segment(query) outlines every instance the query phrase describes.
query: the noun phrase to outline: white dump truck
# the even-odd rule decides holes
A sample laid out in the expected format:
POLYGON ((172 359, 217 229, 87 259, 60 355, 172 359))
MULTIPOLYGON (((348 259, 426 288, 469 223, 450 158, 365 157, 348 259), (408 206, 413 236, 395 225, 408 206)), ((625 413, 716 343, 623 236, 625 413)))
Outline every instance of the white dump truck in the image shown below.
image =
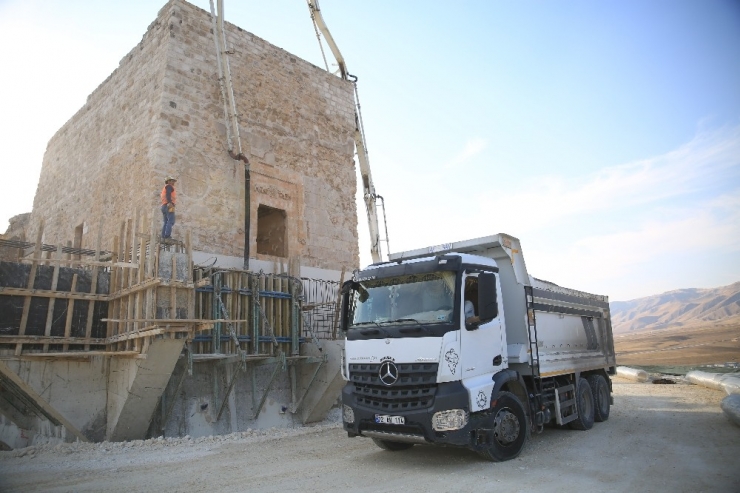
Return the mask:
POLYGON ((616 367, 608 298, 565 288, 529 276, 519 240, 503 233, 491 236, 389 255, 390 262, 375 263, 360 271, 342 287, 341 326, 346 338, 342 364, 343 377, 348 381, 342 392, 343 426, 350 437, 370 437, 381 448, 393 451, 405 450, 416 444, 435 444, 470 448, 492 461, 508 460, 518 456, 531 433, 540 433, 548 422, 584 431, 607 419, 613 402, 610 375, 615 375, 616 367))

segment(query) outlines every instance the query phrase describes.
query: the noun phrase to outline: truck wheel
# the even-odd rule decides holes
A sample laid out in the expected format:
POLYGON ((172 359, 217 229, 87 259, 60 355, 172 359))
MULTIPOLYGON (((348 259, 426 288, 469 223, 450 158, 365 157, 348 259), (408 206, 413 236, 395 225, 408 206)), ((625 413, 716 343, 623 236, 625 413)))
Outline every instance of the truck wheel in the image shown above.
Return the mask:
POLYGON ((608 385, 603 375, 597 374, 588 377, 588 381, 591 388, 594 400, 594 418, 596 422, 602 422, 608 419, 610 411, 610 394, 608 385))
POLYGON ((517 457, 523 448, 528 434, 528 428, 525 410, 521 402, 514 394, 507 392, 500 392, 491 411, 491 424, 493 431, 492 442, 488 448, 478 451, 481 456, 488 460, 497 462, 509 460, 517 457))
POLYGON ((399 451, 406 450, 414 446, 414 443, 398 442, 390 441, 376 438, 372 438, 373 442, 382 449, 389 451, 399 451))
POLYGON ((594 400, 590 385, 585 378, 580 378, 575 393, 576 405, 578 414, 578 418, 568 424, 571 429, 582 430, 587 430, 591 429, 594 423, 594 400))

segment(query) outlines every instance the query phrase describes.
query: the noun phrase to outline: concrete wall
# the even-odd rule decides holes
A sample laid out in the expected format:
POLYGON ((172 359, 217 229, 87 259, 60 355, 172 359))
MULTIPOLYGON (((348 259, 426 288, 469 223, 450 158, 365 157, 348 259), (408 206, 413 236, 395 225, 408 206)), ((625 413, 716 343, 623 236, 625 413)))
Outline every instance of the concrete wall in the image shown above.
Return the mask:
MULTIPOLYGON (((196 251, 231 257, 241 257, 244 249, 245 226, 245 192, 243 163, 231 159, 227 153, 226 134, 210 15, 182 0, 172 0, 163 7, 138 46, 122 59, 119 68, 90 95, 86 105, 59 130, 48 144, 27 236, 33 238, 40 219, 46 219, 44 242, 49 243, 69 241, 76 227, 83 225, 82 247, 94 247, 100 217, 106 217, 103 238, 109 240, 119 231, 121 221, 134 216, 137 207, 160 225, 159 196, 166 174, 177 176, 178 209, 174 237, 182 237, 185 227, 191 230, 196 251)), ((244 150, 251 163, 251 257, 272 262, 276 256, 257 253, 258 206, 262 205, 285 211, 285 257, 300 256, 303 265, 331 270, 354 269, 359 263, 357 238, 356 179, 353 157, 354 104, 351 84, 227 22, 227 43, 234 53, 229 57, 244 150)))
POLYGON ((304 389, 309 387, 309 391, 306 395, 299 411, 302 423, 310 423, 323 420, 329 411, 337 402, 346 383, 341 374, 341 356, 344 346, 344 340, 320 340, 321 350, 315 345, 310 343, 301 344, 301 355, 320 356, 325 354, 326 360, 314 375, 315 365, 299 374, 299 388, 304 389))
MULTIPOLYGON (((81 361, 41 360, 29 361, 5 360, 7 367, 14 372, 46 402, 50 405, 85 436, 92 441, 99 441, 105 439, 108 371, 108 358, 94 357, 81 361)), ((55 438, 74 440, 74 436, 63 431, 60 427, 53 427, 46 419, 41 419, 23 433, 30 442, 26 445, 55 438)), ((12 434, 12 427, 8 427, 7 431, 12 434)))
MULTIPOLYGON (((76 362, 54 361, 22 361, 6 360, 6 365, 85 437, 92 441, 118 441, 140 439, 150 436, 186 436, 197 437, 276 427, 289 428, 324 419, 337 400, 344 384, 339 373, 339 357, 342 341, 322 341, 323 353, 310 344, 303 344, 301 354, 314 356, 329 355, 306 394, 306 389, 319 363, 296 364, 295 383, 291 379, 290 366, 285 370, 280 366, 256 420, 254 415, 275 369, 275 364, 250 367, 238 372, 237 381, 227 399, 220 420, 218 414, 236 366, 213 361, 195 363, 192 376, 186 375, 180 388, 176 388, 183 374, 187 372, 187 360, 180 355, 183 339, 158 339, 150 345, 145 359, 95 357, 76 362), (305 398, 298 410, 292 410, 293 398, 298 400, 305 394, 305 398), (163 427, 165 414, 171 406, 172 410, 163 427), (252 387, 253 377, 256 391, 252 387)), ((28 415, 19 416, 0 399, 0 442, 14 448, 55 441, 72 441, 77 438, 62 426, 55 426, 44 418, 28 415)))
POLYGON ((140 439, 144 438, 155 410, 159 404, 159 400, 171 377, 174 368, 184 345, 184 339, 158 339, 151 343, 146 353, 146 359, 128 359, 114 358, 111 362, 108 387, 106 440, 117 441, 140 439))
POLYGON ((173 410, 166 423, 166 427, 162 430, 162 416, 156 416, 155 430, 150 431, 152 435, 199 437, 274 427, 289 428, 302 425, 301 415, 289 413, 291 401, 291 384, 288 370, 279 369, 257 419, 253 419, 256 408, 271 377, 275 365, 254 366, 254 375, 257 391, 255 395, 252 390, 252 368, 238 372, 237 380, 224 408, 221 418, 217 419, 219 408, 228 388, 234 369, 234 364, 227 365, 216 362, 201 362, 194 365, 193 376, 186 376, 179 393, 173 394, 182 371, 187 371, 185 361, 181 360, 176 369, 165 396, 165 401, 169 407, 175 399, 173 410))
POLYGON ((151 436, 184 436, 197 437, 242 432, 249 429, 290 428, 325 419, 331 408, 336 405, 344 383, 340 373, 340 354, 344 341, 320 341, 324 352, 320 351, 315 345, 308 343, 301 345, 301 355, 315 357, 328 356, 313 381, 314 370, 320 365, 316 362, 295 364, 295 382, 291 381, 290 365, 285 369, 279 368, 258 416, 254 419, 255 412, 271 379, 276 364, 248 366, 246 370, 239 370, 234 388, 228 396, 220 420, 218 413, 235 369, 240 367, 235 363, 225 364, 217 361, 194 363, 192 376, 186 375, 178 391, 177 386, 180 379, 187 370, 187 364, 184 358, 179 361, 165 393, 164 410, 156 416, 150 430, 151 436), (303 402, 298 402, 298 409, 292 409, 293 398, 298 401, 305 395, 303 402), (164 414, 171 406, 172 411, 163 427, 164 414), (256 394, 252 386, 253 377, 256 388, 256 394))

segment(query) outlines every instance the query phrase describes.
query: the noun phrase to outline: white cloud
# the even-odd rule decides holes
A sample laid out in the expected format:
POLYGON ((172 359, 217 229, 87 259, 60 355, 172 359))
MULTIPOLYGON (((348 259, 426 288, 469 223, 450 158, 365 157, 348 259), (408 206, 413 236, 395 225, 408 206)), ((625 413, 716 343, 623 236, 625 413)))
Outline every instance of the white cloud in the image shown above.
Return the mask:
POLYGON ((740 125, 701 133, 685 145, 663 155, 623 165, 607 168, 594 175, 581 177, 546 176, 534 177, 529 180, 525 188, 521 187, 511 192, 502 191, 479 198, 480 210, 497 210, 504 206, 508 213, 505 218, 507 225, 526 225, 527 229, 534 229, 568 217, 599 212, 614 212, 633 206, 644 206, 702 191, 714 187, 740 180, 740 125))
MULTIPOLYGON (((736 196, 725 196, 709 201, 694 210, 685 210, 683 215, 668 219, 661 219, 659 214, 649 214, 646 219, 629 230, 599 235, 589 235, 578 239, 560 249, 540 249, 538 263, 553 271, 571 269, 576 266, 577 276, 595 282, 632 275, 638 279, 634 272, 646 264, 662 261, 675 254, 683 254, 687 260, 695 261, 703 255, 715 255, 722 252, 735 252, 740 250, 740 198, 736 196)), ((559 272, 561 276, 569 275, 565 272, 559 272)))
POLYGON ((480 138, 472 138, 467 140, 463 149, 449 161, 446 163, 445 168, 453 168, 465 163, 485 150, 488 144, 487 140, 480 138))
POLYGON ((543 237, 527 252, 530 269, 534 267, 533 274, 572 287, 611 295, 611 299, 631 299, 683 287, 712 287, 737 281, 740 274, 740 265, 724 265, 717 259, 740 257, 740 189, 732 193, 710 200, 698 208, 670 211, 671 217, 663 217, 666 211, 661 209, 653 214, 648 214, 631 229, 598 235, 589 235, 574 239, 572 243, 561 245, 548 245, 543 237))
POLYGON ((526 186, 512 189, 505 184, 473 187, 486 193, 464 196, 445 186, 449 177, 443 174, 426 174, 422 176, 403 176, 402 183, 414 183, 414 193, 403 195, 404 204, 393 203, 390 210, 392 245, 396 251, 501 232, 510 233, 521 238, 531 274, 573 288, 610 295, 611 299, 628 299, 684 287, 711 287, 735 281, 740 277, 740 130, 740 126, 701 132, 689 142, 664 155, 604 169, 594 174, 573 178, 561 176, 531 177, 526 186), (408 213, 401 217, 393 213, 399 206, 408 213))

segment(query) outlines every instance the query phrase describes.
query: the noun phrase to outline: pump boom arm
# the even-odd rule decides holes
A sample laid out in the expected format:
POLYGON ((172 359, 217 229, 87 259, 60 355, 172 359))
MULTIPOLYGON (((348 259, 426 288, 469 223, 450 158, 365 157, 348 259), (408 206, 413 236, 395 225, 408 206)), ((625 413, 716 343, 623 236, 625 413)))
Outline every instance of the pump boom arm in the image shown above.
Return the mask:
POLYGON ((356 83, 357 78, 348 73, 345 61, 329 30, 324 21, 318 5, 318 0, 307 0, 312 19, 317 27, 321 31, 335 58, 339 67, 339 72, 342 79, 351 81, 354 85, 355 95, 355 127, 354 137, 361 175, 363 190, 363 195, 366 207, 371 245, 371 254, 373 263, 381 262, 379 227, 377 211, 377 196, 372 179, 367 150, 365 142, 356 83))

